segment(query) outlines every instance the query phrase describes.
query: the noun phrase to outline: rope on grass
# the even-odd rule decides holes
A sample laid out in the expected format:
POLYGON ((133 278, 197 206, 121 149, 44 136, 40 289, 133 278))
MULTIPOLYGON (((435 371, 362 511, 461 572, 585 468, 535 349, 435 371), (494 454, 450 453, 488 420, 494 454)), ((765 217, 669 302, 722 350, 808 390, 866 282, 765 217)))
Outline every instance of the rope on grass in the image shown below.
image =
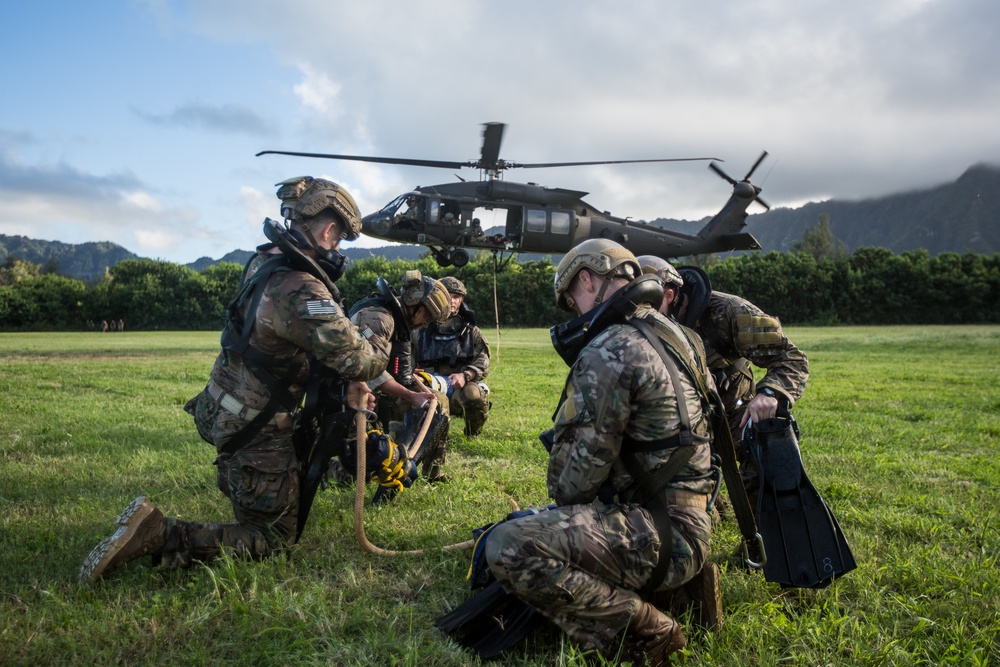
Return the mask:
MULTIPOLYGON (((365 533, 363 511, 365 498, 366 478, 366 445, 367 441, 366 420, 364 412, 360 410, 355 415, 357 462, 355 481, 356 486, 354 508, 354 522, 355 534, 362 548, 369 553, 385 556, 414 555, 422 555, 439 549, 443 551, 466 549, 471 549, 474 545, 474 541, 470 540, 433 549, 403 550, 405 551, 383 549, 371 543, 365 533)), ((422 442, 428 430, 437 406, 437 400, 433 398, 428 405, 428 410, 421 427, 416 442, 422 442)))

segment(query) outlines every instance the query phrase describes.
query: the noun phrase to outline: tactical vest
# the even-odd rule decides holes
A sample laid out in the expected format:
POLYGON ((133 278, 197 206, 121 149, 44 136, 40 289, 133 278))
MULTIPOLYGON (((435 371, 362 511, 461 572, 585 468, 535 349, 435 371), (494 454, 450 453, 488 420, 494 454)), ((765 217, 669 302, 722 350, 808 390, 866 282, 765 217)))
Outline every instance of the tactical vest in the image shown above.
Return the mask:
POLYGON ((420 332, 418 364, 424 367, 435 368, 440 366, 451 367, 457 367, 471 364, 476 357, 474 334, 472 325, 462 318, 462 326, 454 332, 448 333, 442 332, 439 325, 435 324, 430 325, 420 332))
MULTIPOLYGON (((263 410, 221 448, 220 453, 232 454, 250 442, 281 408, 293 414, 300 405, 289 389, 313 358, 309 353, 301 352, 289 358, 278 358, 255 349, 250 342, 259 306, 267 283, 272 275, 292 271, 303 271, 321 280, 330 290, 335 299, 339 299, 339 291, 315 263, 303 262, 301 258, 279 254, 264 260, 252 276, 247 277, 251 265, 258 256, 253 257, 246 263, 240 288, 227 306, 225 323, 220 340, 224 356, 223 364, 228 362, 231 355, 238 356, 245 366, 267 389, 270 396, 263 410)), ((317 400, 317 388, 320 382, 340 384, 344 381, 333 371, 319 363, 312 363, 306 389, 306 409, 317 400)), ((267 245, 257 249, 267 249, 267 245)))

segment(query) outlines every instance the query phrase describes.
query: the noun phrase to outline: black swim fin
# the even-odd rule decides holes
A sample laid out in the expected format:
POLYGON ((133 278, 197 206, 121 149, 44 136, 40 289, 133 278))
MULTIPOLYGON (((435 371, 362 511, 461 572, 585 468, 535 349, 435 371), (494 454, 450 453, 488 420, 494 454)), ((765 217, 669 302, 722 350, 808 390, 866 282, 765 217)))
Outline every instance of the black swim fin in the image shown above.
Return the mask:
POLYGON ((499 582, 494 581, 473 597, 437 621, 435 625, 458 643, 475 651, 481 659, 491 659, 515 645, 538 626, 536 610, 503 589, 499 582))
POLYGON ((757 524, 767 554, 763 570, 765 579, 785 587, 822 588, 857 567, 849 545, 835 517, 807 476, 801 458, 794 419, 777 417, 760 422, 747 429, 749 449, 758 462, 760 474, 760 488, 757 506, 757 524))

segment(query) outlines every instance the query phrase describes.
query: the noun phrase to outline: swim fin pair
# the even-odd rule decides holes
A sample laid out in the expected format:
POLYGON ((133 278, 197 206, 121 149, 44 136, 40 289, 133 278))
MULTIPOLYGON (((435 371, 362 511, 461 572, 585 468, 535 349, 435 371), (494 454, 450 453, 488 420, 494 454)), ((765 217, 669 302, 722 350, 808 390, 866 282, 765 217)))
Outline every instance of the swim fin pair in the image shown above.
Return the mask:
POLYGON ((760 476, 760 487, 757 505, 757 526, 767 555, 763 570, 765 579, 785 587, 822 588, 857 567, 849 545, 835 517, 805 473, 798 443, 798 430, 793 417, 772 418, 749 426, 744 431, 744 445, 757 462, 760 476))
POLYGON ((494 658, 520 641, 538 626, 537 611, 512 594, 505 591, 499 582, 494 580, 476 595, 437 621, 435 625, 461 645, 475 651, 481 659, 488 660, 494 658))

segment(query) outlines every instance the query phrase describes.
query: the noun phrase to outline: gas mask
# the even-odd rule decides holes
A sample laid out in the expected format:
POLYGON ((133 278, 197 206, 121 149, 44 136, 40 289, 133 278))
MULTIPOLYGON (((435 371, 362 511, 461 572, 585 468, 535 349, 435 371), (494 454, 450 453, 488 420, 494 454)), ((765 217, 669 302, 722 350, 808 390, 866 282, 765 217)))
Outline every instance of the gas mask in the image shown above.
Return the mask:
MULTIPOLYGON (((348 259, 337 251, 319 248, 315 243, 310 241, 304 233, 269 218, 265 218, 264 229, 265 236, 285 254, 294 260, 313 262, 324 272, 331 282, 336 282, 343 274, 346 269, 348 259), (301 251, 312 250, 317 254, 315 259, 309 257, 301 251)), ((308 237, 313 236, 307 231, 308 237)))
POLYGON ((564 323, 555 326, 550 329, 550 335, 554 348, 567 365, 572 366, 581 349, 602 331, 612 324, 622 322, 635 313, 640 304, 648 304, 657 310, 663 298, 663 286, 656 274, 645 274, 622 287, 608 299, 592 310, 564 323))

